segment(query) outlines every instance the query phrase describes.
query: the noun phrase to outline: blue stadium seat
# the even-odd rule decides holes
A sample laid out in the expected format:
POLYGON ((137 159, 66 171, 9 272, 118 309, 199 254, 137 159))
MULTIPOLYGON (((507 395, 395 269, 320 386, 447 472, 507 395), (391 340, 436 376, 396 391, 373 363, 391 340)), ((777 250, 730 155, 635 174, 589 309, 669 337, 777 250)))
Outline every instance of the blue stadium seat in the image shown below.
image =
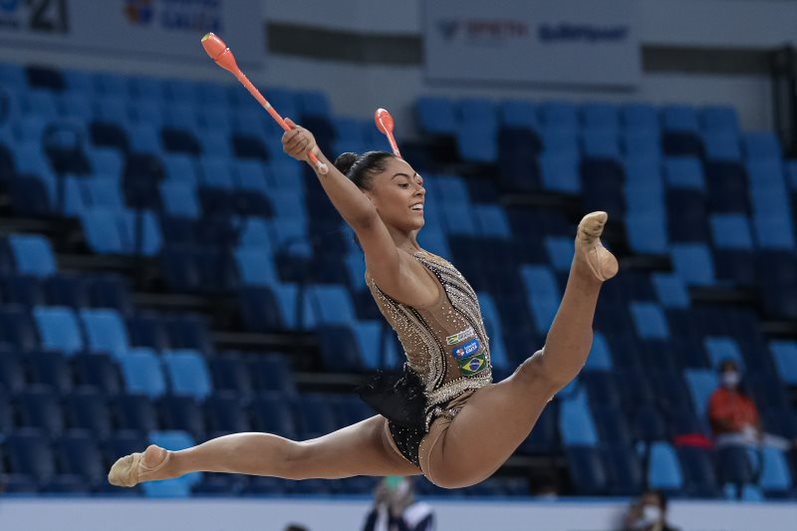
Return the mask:
POLYGON ((63 432, 65 425, 65 419, 59 401, 59 397, 51 387, 44 385, 28 385, 25 390, 17 394, 14 398, 21 427, 34 428, 42 430, 48 435, 56 436, 63 432))
POLYGON ((221 393, 217 390, 214 394, 210 396, 205 400, 204 405, 205 414, 207 421, 208 433, 217 436, 223 434, 246 432, 252 431, 252 425, 245 408, 246 401, 233 391, 221 393))
POLYGON ((95 178, 83 181, 83 186, 84 194, 92 206, 101 206, 120 211, 124 208, 125 202, 119 182, 112 179, 95 178))
POLYGON ((93 252, 101 254, 122 254, 125 249, 125 245, 123 241, 121 232, 117 220, 116 214, 110 209, 106 207, 90 207, 85 209, 81 216, 81 225, 89 246, 93 252))
POLYGON ((585 371, 610 371, 613 367, 613 362, 609 345, 604 335, 600 332, 595 331, 591 350, 585 366, 585 371))
POLYGON ((100 354, 77 354, 72 359, 72 364, 77 385, 81 387, 86 387, 95 388, 101 392, 108 396, 114 396, 119 394, 123 389, 118 365, 108 356, 100 354))
POLYGON ((273 286, 279 282, 276 270, 271 256, 268 250, 259 248, 239 248, 234 254, 237 265, 240 278, 243 284, 255 286, 273 286))
POLYGON ((158 402, 158 408, 161 424, 161 429, 166 430, 180 430, 190 434, 196 440, 202 440, 206 439, 206 424, 203 407, 201 401, 192 396, 168 394, 162 397, 158 402))
POLYGON ((57 453, 61 471, 67 474, 74 475, 80 478, 85 486, 92 490, 98 488, 107 481, 105 467, 97 441, 97 434, 86 430, 73 430, 61 436, 55 443, 54 448, 57 453))
POLYGON ((498 145, 496 132, 477 123, 465 123, 458 126, 456 130, 456 134, 457 146, 460 157, 463 161, 475 163, 488 164, 497 162, 498 158, 498 145))
POLYGON ((561 297, 558 284, 554 275, 546 266, 527 266, 521 267, 521 277, 525 285, 527 296, 530 301, 537 331, 543 333, 547 331, 556 313, 561 297))
POLYGON ((655 303, 641 302, 632 302, 630 305, 630 311, 633 318, 637 334, 640 338, 645 339, 664 340, 669 339, 670 335, 669 326, 665 312, 663 312, 661 307, 655 303))
POLYGON ((169 180, 161 183, 160 188, 161 200, 164 207, 164 211, 167 215, 186 219, 197 220, 201 217, 202 212, 198 197, 195 188, 187 183, 169 180))
POLYGON ((7 85, 16 89, 25 90, 28 86, 28 81, 24 66, 19 64, 4 63, 0 65, 0 80, 5 85, 7 85))
POLYGON ((474 207, 469 205, 450 202, 446 202, 441 205, 440 210, 443 212, 441 218, 448 234, 453 235, 472 236, 476 236, 478 233, 477 219, 473 212, 474 207))
POLYGON ((618 107, 612 104, 601 102, 593 102, 582 105, 581 112, 581 123, 588 129, 593 128, 610 129, 615 131, 619 129, 619 111, 618 107))
POLYGON ((130 255, 140 254, 151 257, 159 254, 163 243, 163 236, 156 216, 154 212, 149 210, 136 210, 126 209, 119 216, 121 227, 121 234, 123 239, 125 254, 130 255), (139 235, 139 215, 141 220, 140 223, 143 234, 139 235), (137 248, 139 237, 141 241, 141 249, 137 248))
POLYGON ((0 384, 7 392, 14 393, 22 391, 26 386, 25 367, 20 356, 15 355, 11 353, 3 352, 0 356, 0 384))
MULTIPOLYGON (((183 103, 178 103, 165 106, 163 110, 163 122, 166 127, 170 127, 175 129, 192 130, 197 129, 199 125, 198 117, 192 105, 183 103)), ((224 127, 223 121, 218 127, 224 127)))
POLYGON ((665 130, 684 132, 691 132, 695 133, 699 132, 700 128, 697 111, 692 107, 685 105, 668 105, 662 108, 662 125, 665 130))
POLYGON ((722 105, 712 105, 701 108, 699 112, 701 124, 704 130, 709 131, 729 131, 734 133, 738 133, 740 129, 738 114, 734 107, 722 105))
POLYGON ((742 157, 742 152, 739 140, 738 133, 725 130, 713 131, 704 132, 703 142, 706 150, 706 159, 709 161, 730 162, 737 163, 741 161, 742 157))
POLYGON ((199 131, 196 134, 198 140, 201 147, 201 152, 206 155, 229 158, 233 158, 233 149, 229 133, 215 129, 199 131))
POLYGON ((632 128, 658 131, 660 127, 659 117, 657 109, 653 105, 645 103, 630 103, 622 106, 620 110, 621 121, 626 128, 632 128))
POLYGON ((493 102, 487 99, 481 98, 466 98, 458 102, 459 119, 460 125, 469 125, 478 126, 495 133, 498 127, 498 120, 497 111, 493 102))
POLYGON ((196 159, 192 155, 182 153, 178 154, 171 153, 163 156, 162 160, 166 177, 169 182, 184 182, 190 185, 195 186, 199 181, 196 159))
POLYGON ((566 454, 570 472, 577 493, 584 495, 598 495, 605 494, 607 490, 608 479, 601 455, 597 448, 590 447, 575 446, 566 448, 566 454))
POLYGON ((569 271, 572 263, 574 252, 574 246, 572 238, 563 237, 547 236, 545 239, 545 245, 551 265, 553 266, 555 270, 564 272, 569 271))
POLYGON ((259 391, 276 391, 282 393, 287 396, 295 394, 296 390, 295 378, 291 368, 291 362, 286 356, 265 354, 257 357, 246 364, 255 387, 259 391))
POLYGON ((574 397, 562 401, 560 405, 559 428, 563 444, 567 447, 574 446, 578 446, 597 447, 598 443, 597 430, 584 393, 578 393, 574 397))
POLYGON ((172 394, 190 396, 199 400, 203 400, 212 393, 212 384, 206 361, 198 352, 189 349, 166 351, 163 357, 164 365, 170 381, 172 394))
POLYGON ((780 142, 775 134, 770 132, 751 132, 743 134, 742 139, 745 155, 747 160, 766 159, 774 159, 779 160, 783 155, 780 142))
POLYGON ((59 393, 67 393, 72 390, 74 384, 73 380, 72 371, 68 363, 68 359, 58 352, 34 352, 26 355, 25 359, 31 380, 34 384, 38 384, 47 386, 59 393))
POLYGON ((206 318, 199 314, 190 314, 185 313, 178 314, 167 319, 167 327, 170 337, 169 341, 173 348, 196 350, 206 354, 211 352, 213 348, 209 333, 210 326, 206 318))
POLYGON ((53 119, 57 117, 59 113, 56 99, 54 94, 50 91, 39 89, 33 89, 22 94, 20 99, 21 107, 23 113, 36 115, 49 119, 53 119))
POLYGON ((667 273, 655 273, 650 277, 659 303, 666 308, 686 308, 690 306, 690 295, 682 279, 676 275, 667 273))
POLYGON ((93 352, 103 352, 111 354, 118 359, 123 358, 128 352, 130 345, 125 324, 121 316, 115 309, 82 309, 79 313, 87 335, 89 350, 93 352))
POLYGON ((615 128, 602 127, 604 128, 589 128, 582 131, 582 138, 583 152, 585 157, 591 159, 601 159, 620 160, 621 156, 617 134, 615 128))
POLYGON ((75 313, 68 307, 35 307, 32 312, 44 348, 61 351, 68 355, 72 355, 84 349, 84 343, 75 313))
POLYGON ((252 416, 253 426, 256 430, 271 433, 295 440, 297 436, 297 431, 295 422, 290 406, 290 402, 283 393, 275 393, 263 393, 252 400, 249 410, 252 416))
POLYGON ((579 161, 577 156, 570 152, 556 153, 546 153, 541 154, 539 161, 543 187, 547 190, 564 193, 577 194, 581 192, 581 176, 579 170, 579 161))
POLYGON ((456 134, 457 122, 454 105, 452 101, 446 98, 440 97, 422 97, 418 99, 416 106, 417 118, 421 130, 429 134, 436 135, 451 135, 456 134))
POLYGON ((654 442, 650 448, 650 458, 648 472, 648 481, 651 488, 663 490, 667 492, 678 492, 683 489, 685 483, 682 470, 675 451, 669 443, 665 442, 654 442))
MULTIPOLYGON (((510 359, 510 355, 505 344, 502 320, 493 296, 489 293, 483 293, 479 292, 478 297, 484 322, 489 337, 490 347, 490 355, 493 366, 500 370, 507 370, 511 368, 510 359)), ((529 352, 524 355, 530 355, 533 353, 529 352)))
POLYGON ((553 125, 577 129, 579 124, 578 115, 578 111, 576 105, 572 103, 564 101, 546 101, 538 104, 538 114, 543 125, 553 125))
POLYGON ((770 213, 758 215, 753 218, 753 225, 758 244, 761 249, 778 250, 790 251, 794 249, 796 240, 793 225, 787 212, 770 211, 770 213))
POLYGON ((159 128, 165 125, 165 116, 169 106, 162 105, 162 102, 153 100, 136 101, 129 106, 129 113, 134 123, 151 126, 159 128))
MULTIPOLYGON (((598 405, 591 407, 593 417, 600 436, 600 446, 604 448, 612 448, 619 447, 628 448, 632 441, 632 433, 628 424, 625 413, 619 408, 619 403, 614 404, 598 405)), ((600 398, 591 392, 590 399, 593 404, 599 403, 600 398)), ((609 376, 605 373, 591 373, 591 376, 609 376)))
POLYGON ((667 252, 669 239, 668 236, 667 225, 662 212, 632 212, 627 214, 625 222, 631 248, 637 253, 650 254, 663 254, 667 252))
POLYGON ((339 324, 321 324, 316 328, 321 348, 321 354, 325 369, 331 372, 360 372, 363 368, 363 361, 361 357, 361 351, 356 332, 354 326, 339 324))
POLYGON ((132 76, 128 78, 128 84, 131 96, 139 100, 144 100, 157 101, 161 100, 165 97, 164 88, 160 79, 155 77, 147 76, 132 76))
POLYGON ((147 123, 142 123, 138 124, 129 124, 126 128, 127 136, 130 142, 130 148, 132 152, 141 154, 160 155, 164 150, 164 148, 161 136, 155 126, 147 123))
POLYGON ((167 386, 160 360, 156 355, 153 350, 145 347, 133 348, 120 360, 120 364, 128 392, 144 395, 151 398, 159 398, 166 392, 167 386))
POLYGON ((705 348, 708 353, 711 364, 713 368, 718 369, 723 361, 729 359, 735 360, 739 367, 743 369, 745 365, 743 356, 737 342, 733 337, 721 336, 708 336, 703 338, 703 343, 705 348))
POLYGON ((11 474, 23 474, 31 477, 38 487, 44 487, 56 477, 56 466, 55 457, 47 437, 42 431, 34 429, 20 429, 6 436, 4 443, 5 451, 10 468, 11 474))
MULTIPOLYGON (((159 420, 154 402, 150 397, 143 394, 127 394, 125 393, 118 396, 113 399, 112 404, 114 419, 118 430, 132 431, 139 435, 145 434, 159 428, 159 420)), ((141 445, 133 451, 141 451, 141 445)), ((117 431, 115 435, 119 435, 119 431, 117 431)), ((118 455, 113 458, 118 458, 118 455)))
POLYGON ((113 430, 111 411, 107 401, 107 396, 93 386, 84 386, 64 396, 64 411, 67 422, 71 428, 88 431, 96 438, 103 440, 109 436, 113 430))
POLYGON ((706 418, 706 414, 708 406, 708 402, 712 393, 717 389, 719 384, 717 375, 714 371, 703 369, 687 369, 685 373, 686 379, 695 409, 700 418, 706 418))
POLYGON ((770 350, 774 359, 776 368, 781 379, 784 383, 794 386, 797 385, 797 342, 793 341, 785 341, 779 340, 770 342, 770 350))
POLYGON ((677 188, 690 189, 702 191, 705 190, 705 180, 701 163, 699 159, 692 157, 679 156, 681 157, 667 157, 664 161, 664 175, 670 188, 677 188))
POLYGON ((479 232, 483 236, 493 238, 507 239, 511 238, 511 227, 505 209, 499 205, 485 204, 477 204, 473 206, 479 232))
POLYGON ((17 272, 42 278, 51 276, 57 272, 57 266, 54 254, 48 239, 40 235, 27 235, 13 234, 8 237, 8 242, 15 264, 15 268, 17 272))
POLYGON ((634 128, 627 128, 622 130, 620 134, 620 143, 626 156, 640 156, 648 158, 655 161, 659 161, 662 157, 661 136, 658 129, 647 129, 642 126, 634 126, 634 128))
POLYGON ((727 249, 753 251, 753 240, 749 222, 747 218, 744 214, 714 214, 710 217, 710 221, 714 245, 719 249, 727 249))
POLYGON ((361 321, 353 324, 353 331, 360 350, 360 358, 365 366, 370 370, 390 368, 399 368, 401 360, 395 347, 395 343, 392 339, 393 332, 386 328, 384 323, 377 321, 361 321))
POLYGON ((499 112, 501 122, 504 126, 514 129, 527 129, 533 131, 539 129, 539 120, 537 114, 537 109, 534 103, 528 101, 512 100, 501 102, 499 112))
POLYGON ((297 401, 293 403, 295 413, 299 423, 303 437, 307 439, 326 434, 342 427, 336 416, 332 401, 326 395, 320 394, 304 394, 299 396, 297 401))
POLYGON ((783 451, 765 445, 762 449, 762 469, 759 484, 767 497, 789 497, 792 493, 794 485, 787 456, 783 451))
POLYGON ((711 255, 705 245, 701 244, 674 244, 672 247, 672 256, 674 267, 676 272, 684 281, 688 285, 705 286, 709 286, 715 283, 714 267, 711 255))

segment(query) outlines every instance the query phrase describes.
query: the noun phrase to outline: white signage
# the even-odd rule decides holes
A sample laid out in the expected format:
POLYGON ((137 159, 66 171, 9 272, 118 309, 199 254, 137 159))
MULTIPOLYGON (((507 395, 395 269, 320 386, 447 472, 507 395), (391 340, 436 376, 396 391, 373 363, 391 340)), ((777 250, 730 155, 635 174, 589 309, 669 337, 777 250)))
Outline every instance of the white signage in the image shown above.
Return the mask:
POLYGON ((424 0, 423 25, 426 75, 429 80, 529 83, 629 86, 638 84, 641 74, 641 55, 634 0, 500 0, 489 2, 478 0, 424 0))
POLYGON ((157 61, 209 61, 199 42, 204 33, 213 31, 223 38, 233 49, 240 63, 256 64, 263 60, 266 48, 263 18, 261 8, 263 0, 0 0, 0 46, 10 46, 20 50, 27 48, 65 50, 90 54, 112 54, 118 57, 129 56, 157 61))

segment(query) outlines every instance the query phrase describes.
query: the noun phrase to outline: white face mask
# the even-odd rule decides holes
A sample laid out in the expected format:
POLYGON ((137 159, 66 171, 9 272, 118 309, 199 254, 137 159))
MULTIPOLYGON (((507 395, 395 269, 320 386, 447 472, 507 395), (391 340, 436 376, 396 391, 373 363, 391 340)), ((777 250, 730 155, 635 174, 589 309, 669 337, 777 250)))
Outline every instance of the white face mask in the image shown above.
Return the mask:
POLYGON ((656 505, 645 505, 643 508, 643 512, 642 519, 644 523, 643 525, 646 526, 654 524, 660 521, 662 516, 661 508, 656 505))
POLYGON ((721 380, 723 386, 730 388, 734 388, 738 385, 740 380, 740 374, 736 371, 730 371, 722 373, 721 380))

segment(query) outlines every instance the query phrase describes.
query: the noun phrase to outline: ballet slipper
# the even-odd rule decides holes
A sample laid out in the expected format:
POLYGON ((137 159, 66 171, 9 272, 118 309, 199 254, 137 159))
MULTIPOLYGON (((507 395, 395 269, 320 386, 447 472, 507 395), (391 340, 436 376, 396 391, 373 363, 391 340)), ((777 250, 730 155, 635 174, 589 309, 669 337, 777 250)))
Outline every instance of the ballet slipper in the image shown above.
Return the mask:
POLYGON ((146 476, 151 475, 164 467, 171 457, 171 452, 155 445, 151 445, 143 452, 137 452, 118 459, 113 465, 108 474, 108 480, 110 484, 122 487, 132 487, 142 482, 147 480, 146 476), (159 450, 163 450, 164 455, 160 463, 153 467, 147 466, 144 462, 145 455, 149 452, 154 452, 159 450))
POLYGON ((612 253, 605 248, 600 239, 603 229, 608 217, 606 212, 598 211, 585 215, 579 223, 576 240, 576 252, 582 254, 588 267, 596 278, 601 281, 605 281, 615 276, 619 269, 617 260, 612 253))

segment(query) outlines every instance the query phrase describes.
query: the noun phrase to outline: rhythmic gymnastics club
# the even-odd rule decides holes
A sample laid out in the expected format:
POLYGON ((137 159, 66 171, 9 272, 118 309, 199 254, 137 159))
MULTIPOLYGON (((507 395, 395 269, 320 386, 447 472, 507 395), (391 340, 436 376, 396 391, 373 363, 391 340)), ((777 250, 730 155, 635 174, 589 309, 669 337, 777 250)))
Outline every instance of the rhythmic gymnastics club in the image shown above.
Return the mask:
POLYGON ((385 108, 380 108, 375 111, 374 119, 377 129, 386 136, 389 142, 395 156, 403 159, 400 152, 393 133, 394 127, 394 120, 391 114, 385 108))
MULTIPOLYGON (((293 128, 285 122, 283 118, 254 85, 250 81, 239 67, 233 53, 223 40, 213 33, 209 31, 201 40, 202 45, 206 52, 219 66, 232 73, 238 80, 285 131, 289 131, 293 128)), ((312 151, 308 155, 310 161, 318 170, 322 174, 327 174, 328 168, 326 164, 322 163, 312 151)))

